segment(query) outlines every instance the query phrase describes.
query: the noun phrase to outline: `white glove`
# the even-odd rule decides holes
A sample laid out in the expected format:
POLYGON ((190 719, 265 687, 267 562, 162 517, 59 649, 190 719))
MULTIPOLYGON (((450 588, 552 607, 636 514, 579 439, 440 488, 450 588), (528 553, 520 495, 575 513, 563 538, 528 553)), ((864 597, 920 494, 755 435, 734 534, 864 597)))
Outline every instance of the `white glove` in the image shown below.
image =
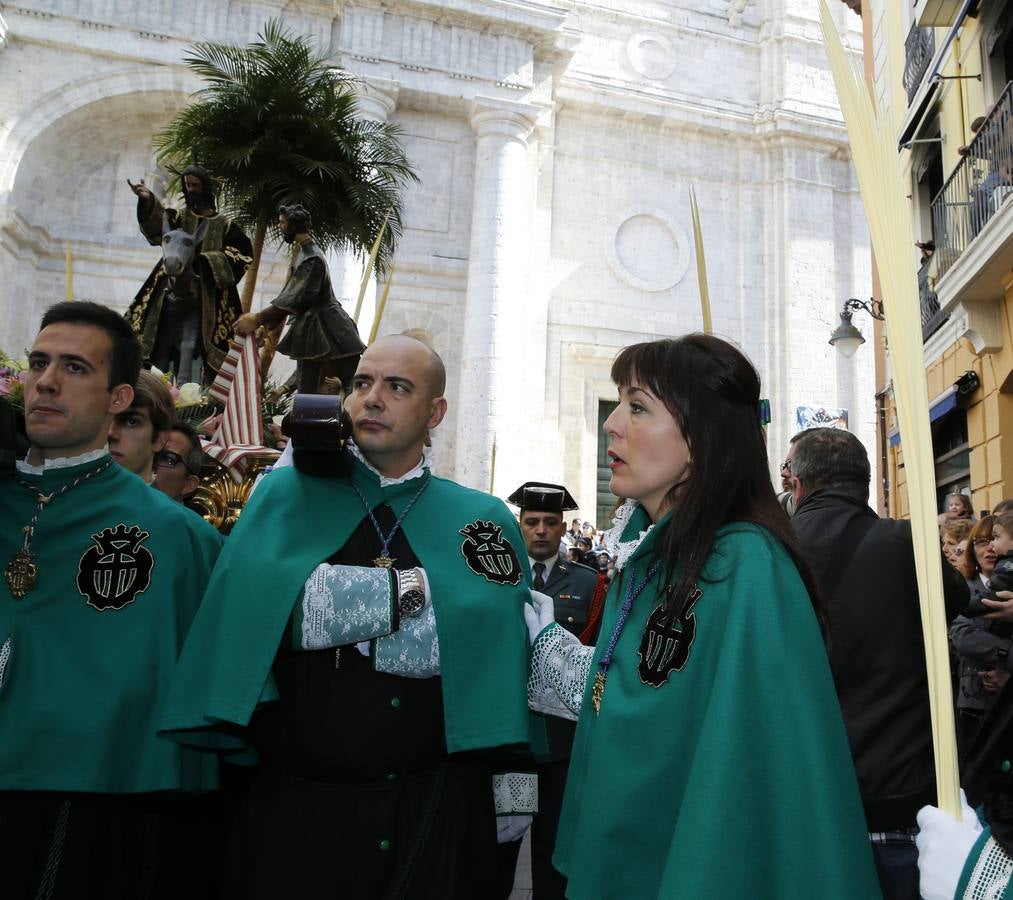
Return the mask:
POLYGON ((934 806, 925 806, 917 814, 917 824, 920 830, 916 838, 920 879, 920 893, 923 900, 951 900, 955 897, 960 877, 969 853, 982 831, 982 827, 974 811, 969 807, 963 789, 960 796, 963 821, 959 822, 934 806))
POLYGON ((496 820, 497 828, 497 842, 501 844, 513 842, 521 839, 533 823, 533 816, 529 814, 498 816, 496 820))
POLYGON ((529 640, 533 644, 543 629, 555 621, 554 606, 553 598, 545 594, 532 590, 530 590, 532 600, 530 604, 526 603, 524 609, 524 615, 529 634, 529 640))

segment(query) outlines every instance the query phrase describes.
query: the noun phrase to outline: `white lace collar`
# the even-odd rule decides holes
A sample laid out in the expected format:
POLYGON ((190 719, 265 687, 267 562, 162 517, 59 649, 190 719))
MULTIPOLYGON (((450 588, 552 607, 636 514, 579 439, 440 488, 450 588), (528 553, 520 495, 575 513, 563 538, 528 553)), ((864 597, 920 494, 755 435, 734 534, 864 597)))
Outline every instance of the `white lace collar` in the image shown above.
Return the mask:
POLYGON ((420 460, 411 470, 401 476, 392 478, 383 475, 368 461, 352 439, 348 439, 346 446, 353 456, 357 459, 378 477, 381 488, 397 485, 421 477, 430 466, 431 448, 424 446, 420 460))
POLYGON ((615 571, 621 571, 639 546, 655 526, 653 522, 634 539, 625 541, 620 539, 634 513, 640 505, 636 500, 628 499, 617 509, 613 519, 613 526, 605 533, 604 542, 606 550, 615 560, 615 571))
POLYGON ((103 447, 74 456, 51 458, 44 459, 42 465, 33 465, 27 461, 27 457, 23 460, 17 460, 16 465, 19 473, 31 475, 42 475, 46 471, 53 469, 64 468, 81 465, 98 459, 109 454, 108 445, 103 447))

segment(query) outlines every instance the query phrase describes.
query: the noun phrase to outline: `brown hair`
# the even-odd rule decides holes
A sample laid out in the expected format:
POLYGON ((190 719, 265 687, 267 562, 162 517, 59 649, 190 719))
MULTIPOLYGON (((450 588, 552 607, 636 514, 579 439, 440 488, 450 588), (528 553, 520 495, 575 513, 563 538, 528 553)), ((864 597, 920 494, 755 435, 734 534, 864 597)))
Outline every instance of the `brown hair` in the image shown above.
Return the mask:
POLYGON ((992 516, 993 522, 993 528, 1000 525, 1006 533, 1013 538, 1013 509, 1009 508, 1005 508, 1000 512, 996 513, 992 516))
POLYGON ((957 543, 968 538, 972 528, 972 523, 966 519, 956 519, 945 522, 940 528, 940 535, 941 539, 949 538, 957 543))
POLYGON ((163 380, 148 370, 141 369, 134 389, 134 399, 131 405, 135 408, 142 408, 146 410, 152 423, 154 435, 168 431, 172 427, 175 417, 175 412, 173 400, 168 388, 163 380))
POLYGON ((952 492, 944 497, 944 514, 947 507, 951 498, 956 497, 961 500, 964 512, 960 518, 972 518, 974 513, 971 499, 965 494, 961 492, 952 492))
POLYGON ((984 516, 971 528, 968 537, 968 550, 964 554, 963 561, 959 568, 964 577, 970 580, 976 578, 981 572, 981 568, 973 548, 975 543, 980 540, 988 541, 992 540, 994 520, 992 516, 984 516))

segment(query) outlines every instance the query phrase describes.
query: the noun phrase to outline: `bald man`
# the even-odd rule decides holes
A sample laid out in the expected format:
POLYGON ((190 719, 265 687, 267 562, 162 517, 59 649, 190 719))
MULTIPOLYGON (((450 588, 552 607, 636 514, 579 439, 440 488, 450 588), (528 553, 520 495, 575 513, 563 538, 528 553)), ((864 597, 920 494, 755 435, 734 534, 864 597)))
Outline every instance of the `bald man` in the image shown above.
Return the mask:
POLYGON ((287 466, 266 476, 240 519, 209 586, 215 609, 195 622, 183 652, 164 730, 172 738, 218 748, 253 746, 263 764, 233 829, 226 896, 249 898, 334 896, 345 898, 417 897, 462 900, 497 896, 497 839, 512 840, 529 824, 537 796, 533 776, 509 772, 514 753, 528 745, 524 606, 529 578, 527 558, 517 524, 501 501, 431 474, 425 440, 446 416, 445 369, 438 354, 416 338, 402 335, 380 339, 362 355, 345 406, 352 422, 348 475, 321 479, 287 466))

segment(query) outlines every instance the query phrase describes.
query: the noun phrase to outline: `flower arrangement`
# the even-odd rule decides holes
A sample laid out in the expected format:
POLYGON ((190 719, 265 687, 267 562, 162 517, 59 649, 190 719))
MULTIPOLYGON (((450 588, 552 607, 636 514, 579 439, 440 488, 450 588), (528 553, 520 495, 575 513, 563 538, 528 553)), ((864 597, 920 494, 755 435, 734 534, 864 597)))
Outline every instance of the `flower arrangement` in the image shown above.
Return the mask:
POLYGON ((27 375, 28 361, 26 355, 15 361, 0 349, 0 397, 5 397, 14 408, 24 414, 24 392, 27 375))
POLYGON ((203 385, 193 382, 189 382, 178 385, 171 374, 162 372, 155 367, 151 368, 152 373, 162 378, 165 382, 172 398, 177 419, 199 430, 200 425, 210 417, 216 414, 217 410, 210 398, 208 389, 203 385))

